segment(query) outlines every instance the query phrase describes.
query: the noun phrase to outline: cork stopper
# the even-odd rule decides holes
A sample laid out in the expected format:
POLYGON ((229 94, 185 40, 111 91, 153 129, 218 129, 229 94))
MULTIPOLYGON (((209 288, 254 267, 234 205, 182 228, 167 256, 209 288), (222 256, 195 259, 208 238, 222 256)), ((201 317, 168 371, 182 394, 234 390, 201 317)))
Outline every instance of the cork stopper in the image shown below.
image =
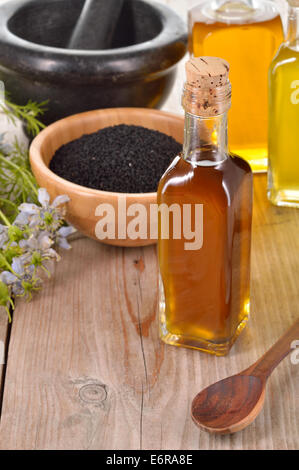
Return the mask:
POLYGON ((216 57, 208 57, 207 56, 191 58, 186 64, 186 71, 187 79, 184 90, 183 99, 183 105, 186 111, 199 116, 206 117, 212 117, 225 112, 230 108, 231 100, 231 88, 229 80, 229 64, 223 59, 216 57))
POLYGON ((199 88, 214 88, 226 84, 228 80, 229 68, 229 64, 223 59, 216 57, 197 57, 189 60, 186 64, 186 72, 188 85, 189 84, 199 88))
POLYGON ((292 7, 299 7, 299 0, 288 0, 289 5, 292 7))

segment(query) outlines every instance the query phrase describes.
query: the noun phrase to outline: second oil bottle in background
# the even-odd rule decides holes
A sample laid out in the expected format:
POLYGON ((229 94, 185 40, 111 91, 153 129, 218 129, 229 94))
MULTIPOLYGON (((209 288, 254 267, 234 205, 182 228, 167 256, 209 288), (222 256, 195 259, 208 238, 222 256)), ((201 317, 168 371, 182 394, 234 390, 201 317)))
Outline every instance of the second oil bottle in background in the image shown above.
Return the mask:
POLYGON ((230 150, 244 158, 249 162, 253 171, 258 172, 265 171, 267 166, 268 96, 267 86, 268 68, 283 38, 283 30, 280 16, 273 1, 267 0, 239 0, 235 1, 221 0, 204 0, 189 12, 189 45, 190 53, 196 57, 201 56, 221 56, 230 63, 230 78, 234 92, 232 100, 232 109, 229 114, 229 134, 230 150))

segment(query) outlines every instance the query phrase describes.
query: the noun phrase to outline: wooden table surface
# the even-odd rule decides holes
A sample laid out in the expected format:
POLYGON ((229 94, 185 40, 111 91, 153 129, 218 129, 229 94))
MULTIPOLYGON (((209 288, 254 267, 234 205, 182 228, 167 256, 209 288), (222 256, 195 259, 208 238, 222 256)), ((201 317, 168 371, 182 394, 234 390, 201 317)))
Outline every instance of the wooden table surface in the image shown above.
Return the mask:
MULTIPOLYGON (((0 449, 274 449, 295 449, 299 447, 298 428, 298 391, 299 365, 292 364, 289 356, 280 364, 269 380, 264 408, 252 426, 232 436, 210 435, 196 428, 190 417, 190 404, 195 394, 210 383, 242 370, 264 353, 298 316, 299 285, 299 210, 272 207, 267 201, 265 176, 255 176, 254 222, 253 227, 251 316, 249 324, 227 357, 218 358, 199 352, 163 345, 158 338, 157 317, 157 264, 156 247, 141 249, 117 249, 83 238, 74 241, 72 250, 63 254, 63 260, 56 265, 53 277, 31 303, 18 300, 12 326, 8 326, 5 313, 0 311, 0 339, 6 346, 5 364, 0 366, 0 402, 1 406, 0 449)), ((176 85, 164 106, 167 111, 180 112, 180 100, 184 73, 183 62, 179 65, 176 85)), ((198 0, 159 0, 174 8, 184 19, 188 9, 196 4, 198 0)), ((286 2, 275 0, 283 8, 286 2)))
POLYGON ((3 395, 0 429, 0 449, 7 449, 294 449, 298 448, 298 389, 299 365, 292 364, 289 356, 280 364, 269 380, 264 409, 253 424, 237 434, 225 436, 211 435, 199 430, 193 423, 190 416, 190 405, 195 393, 211 383, 243 369, 256 360, 292 323, 298 316, 299 246, 299 210, 273 207, 266 200, 266 176, 254 176, 255 191, 252 258, 252 309, 249 323, 227 357, 217 357, 196 351, 165 345, 158 339, 157 312, 157 259, 155 246, 136 249, 113 248, 82 237, 74 241, 72 251, 64 252, 62 261, 56 265, 52 279, 46 282, 42 291, 29 303, 18 300, 11 329, 7 332, 5 314, 1 316, 0 335, 9 342, 2 383, 3 395))

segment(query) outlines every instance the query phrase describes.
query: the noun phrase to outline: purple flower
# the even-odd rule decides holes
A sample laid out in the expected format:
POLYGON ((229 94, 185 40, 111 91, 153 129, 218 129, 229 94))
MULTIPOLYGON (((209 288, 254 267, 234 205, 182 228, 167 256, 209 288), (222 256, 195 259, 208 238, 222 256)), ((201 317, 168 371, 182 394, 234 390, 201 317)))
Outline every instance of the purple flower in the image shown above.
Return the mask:
POLYGON ((66 203, 71 199, 66 195, 58 195, 50 205, 50 196, 45 188, 40 188, 38 191, 38 200, 41 206, 31 203, 24 203, 19 206, 19 210, 26 216, 28 217, 28 224, 30 228, 33 228, 41 225, 47 227, 49 230, 54 231, 58 229, 62 224, 64 212, 62 208, 58 207, 66 203))

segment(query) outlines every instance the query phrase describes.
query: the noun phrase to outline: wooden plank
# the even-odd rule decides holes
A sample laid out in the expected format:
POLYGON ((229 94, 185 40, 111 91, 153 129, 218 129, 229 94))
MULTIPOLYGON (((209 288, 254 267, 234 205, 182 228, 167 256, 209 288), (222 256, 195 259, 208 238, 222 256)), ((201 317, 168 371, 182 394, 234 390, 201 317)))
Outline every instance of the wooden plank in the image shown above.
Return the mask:
POLYGON ((298 386, 299 368, 287 358, 278 367, 269 381, 264 409, 254 423, 243 431, 231 436, 210 435, 196 428, 190 417, 190 404, 195 394, 205 386, 249 366, 289 327, 298 315, 299 245, 299 210, 272 207, 266 200, 265 176, 255 176, 255 199, 252 265, 252 311, 251 320, 228 356, 219 358, 199 352, 164 345, 159 341, 156 315, 157 295, 157 260, 155 247, 140 249, 120 249, 106 246, 87 239, 75 240, 72 251, 64 253, 52 279, 45 284, 43 291, 31 303, 19 302, 14 317, 10 344, 1 422, 0 445, 2 449, 271 449, 298 449, 298 396, 295 391, 298 386))

